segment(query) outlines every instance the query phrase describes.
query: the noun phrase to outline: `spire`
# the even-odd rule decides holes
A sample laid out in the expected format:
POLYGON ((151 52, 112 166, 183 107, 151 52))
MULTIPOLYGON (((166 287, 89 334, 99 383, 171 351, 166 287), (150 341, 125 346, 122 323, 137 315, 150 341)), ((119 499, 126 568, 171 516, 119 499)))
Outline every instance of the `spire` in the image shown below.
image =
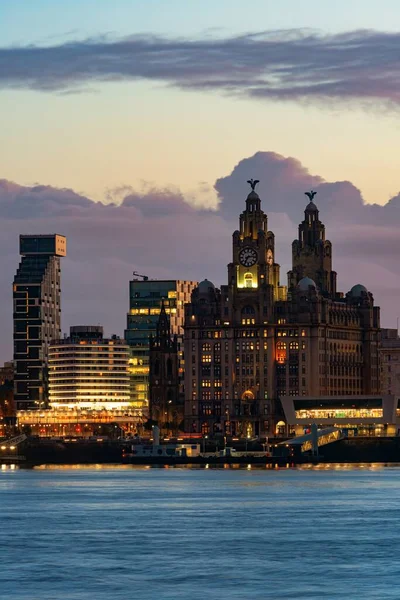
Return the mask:
POLYGON ((166 312, 165 307, 164 300, 162 300, 161 308, 159 317, 157 325, 157 337, 160 342, 170 339, 170 325, 168 316, 166 312))

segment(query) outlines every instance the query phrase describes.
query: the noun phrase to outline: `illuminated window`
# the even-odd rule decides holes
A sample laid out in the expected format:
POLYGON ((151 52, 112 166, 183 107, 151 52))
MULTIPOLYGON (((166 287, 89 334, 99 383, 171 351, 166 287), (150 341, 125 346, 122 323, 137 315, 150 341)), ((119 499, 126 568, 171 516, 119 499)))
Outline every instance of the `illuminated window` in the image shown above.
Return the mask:
POLYGON ((212 362, 212 358, 211 354, 203 354, 202 357, 201 361, 204 363, 210 363, 212 362))
POLYGON ((252 273, 245 273, 244 278, 244 284, 246 288, 252 288, 253 286, 253 277, 252 273))
POLYGON ((286 354, 287 346, 286 342, 278 342, 276 348, 276 359, 278 363, 282 363, 286 361, 286 354))

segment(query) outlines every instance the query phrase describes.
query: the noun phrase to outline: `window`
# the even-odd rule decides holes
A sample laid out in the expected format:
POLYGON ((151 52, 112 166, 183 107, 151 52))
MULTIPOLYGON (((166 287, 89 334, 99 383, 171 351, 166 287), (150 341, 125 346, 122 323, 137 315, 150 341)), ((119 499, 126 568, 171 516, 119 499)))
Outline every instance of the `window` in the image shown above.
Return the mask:
POLYGON ((276 348, 276 359, 278 363, 284 363, 286 360, 286 352, 287 346, 286 342, 281 342, 281 341, 277 343, 276 348))
POLYGON ((244 284, 246 288, 252 288, 253 286, 253 277, 252 273, 245 273, 244 278, 244 284))
POLYGON ((212 362, 212 358, 211 354, 203 354, 201 359, 203 363, 210 363, 212 362))

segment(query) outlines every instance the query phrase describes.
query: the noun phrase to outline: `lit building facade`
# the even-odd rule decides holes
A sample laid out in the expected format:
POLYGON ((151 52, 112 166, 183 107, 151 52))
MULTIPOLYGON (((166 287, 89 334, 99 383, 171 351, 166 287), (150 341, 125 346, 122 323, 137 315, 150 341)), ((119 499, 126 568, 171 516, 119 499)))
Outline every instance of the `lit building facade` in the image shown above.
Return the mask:
POLYGON ((149 342, 150 336, 155 334, 161 310, 162 302, 164 302, 165 311, 169 318, 171 334, 178 336, 178 353, 180 363, 179 367, 183 386, 184 357, 183 352, 183 343, 184 307, 185 303, 190 302, 191 294, 198 282, 182 280, 151 280, 145 277, 141 280, 137 278, 130 281, 130 308, 127 318, 127 328, 125 332, 125 339, 130 347, 130 357, 131 399, 135 406, 139 408, 148 409, 149 399, 149 342))
POLYGON ((394 395, 378 394, 370 396, 366 395, 354 396, 339 395, 335 397, 330 396, 322 397, 285 397, 281 399, 285 421, 289 426, 291 432, 297 435, 302 435, 309 430, 312 424, 316 424, 320 430, 334 426, 339 428, 348 436, 398 436, 400 421, 399 398, 394 395))
POLYGON ((66 237, 56 235, 20 235, 20 253, 22 258, 13 282, 14 364, 14 396, 17 409, 37 409, 45 407, 47 402, 47 364, 48 348, 51 341, 61 338, 61 298, 60 275, 60 258, 66 256, 66 237))
POLYGON ((129 349, 125 341, 120 339, 115 336, 110 339, 103 338, 103 328, 99 326, 76 326, 70 328, 70 337, 52 342, 49 348, 49 402, 52 407, 66 406, 93 409, 109 409, 129 407, 130 403, 128 364, 129 358, 129 349))
POLYGON ((397 329, 382 329, 381 336, 380 358, 381 360, 381 390, 382 394, 392 394, 396 396, 400 396, 400 340, 397 329))
POLYGON ((109 339, 103 338, 103 328, 99 326, 75 326, 70 328, 70 337, 53 341, 49 347, 49 409, 42 411, 19 410, 17 414, 19 425, 23 430, 27 427, 35 434, 42 436, 57 436, 124 435, 128 433, 137 433, 142 423, 141 413, 133 407, 130 401, 129 362, 129 348, 125 342, 115 336, 109 339))
POLYGON ((191 304, 186 307, 185 330, 185 429, 189 432, 216 433, 244 436, 257 436, 283 434, 288 430, 280 400, 284 396, 324 396, 378 394, 380 389, 379 354, 379 308, 374 306, 372 294, 362 285, 356 285, 345 295, 336 291, 336 274, 332 269, 332 245, 325 237, 325 228, 319 219, 319 213, 311 192, 297 239, 292 243, 292 268, 288 275, 288 287, 280 286, 279 267, 275 259, 275 236, 268 228, 268 216, 263 212, 258 194, 252 189, 246 200, 246 208, 240 216, 239 230, 234 232, 232 261, 228 266, 228 284, 218 289, 209 281, 204 281, 193 291, 191 304))

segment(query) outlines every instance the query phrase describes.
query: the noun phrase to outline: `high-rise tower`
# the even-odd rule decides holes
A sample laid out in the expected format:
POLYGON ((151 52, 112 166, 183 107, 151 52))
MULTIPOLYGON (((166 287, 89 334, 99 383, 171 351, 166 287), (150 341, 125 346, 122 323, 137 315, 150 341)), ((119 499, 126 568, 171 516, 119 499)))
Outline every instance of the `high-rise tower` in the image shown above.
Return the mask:
MULTIPOLYGON (((130 367, 131 385, 131 400, 137 408, 148 410, 149 397, 149 340, 156 330, 163 302, 165 311, 169 318, 171 333, 178 336, 178 347, 181 342, 183 334, 184 314, 184 304, 190 301, 192 291, 197 285, 196 281, 174 280, 153 280, 135 273, 135 277, 130 283, 130 308, 127 318, 127 327, 125 331, 125 339, 131 349, 130 367)), ((180 350, 180 369, 184 367, 182 350, 180 350)))
POLYGON ((13 282, 14 360, 15 373, 14 380, 15 407, 20 410, 44 408, 47 404, 47 373, 48 347, 51 341, 61 338, 61 318, 60 257, 66 256, 66 238, 61 235, 20 235, 20 253, 22 258, 13 282))

